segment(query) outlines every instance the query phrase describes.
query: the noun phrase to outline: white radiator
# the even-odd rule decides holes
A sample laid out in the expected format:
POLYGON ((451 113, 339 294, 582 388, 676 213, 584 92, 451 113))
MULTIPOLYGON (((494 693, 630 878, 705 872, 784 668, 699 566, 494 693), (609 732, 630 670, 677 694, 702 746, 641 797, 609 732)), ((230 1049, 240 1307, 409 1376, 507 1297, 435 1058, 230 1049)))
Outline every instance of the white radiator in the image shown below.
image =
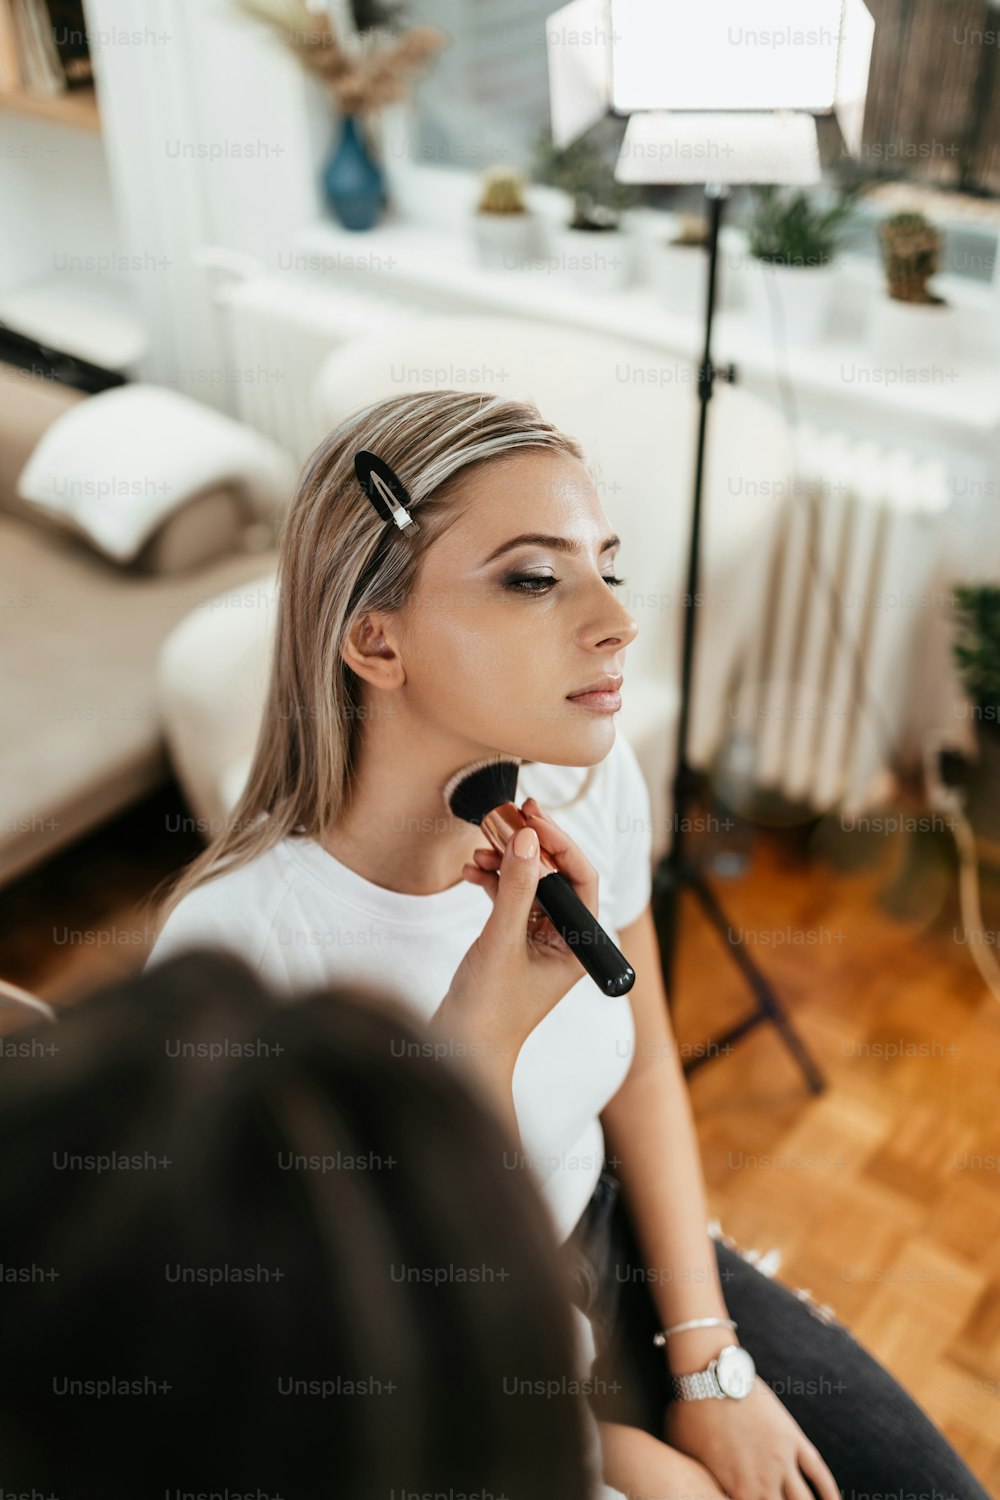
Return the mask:
POLYGON ((241 418, 285 447, 301 464, 330 425, 317 416, 313 396, 316 375, 326 355, 343 342, 380 332, 414 315, 414 309, 343 287, 328 279, 264 273, 223 284, 216 294, 226 320, 236 394, 236 412, 241 418))
POLYGON ((919 712, 915 712, 922 658, 947 609, 948 597, 940 582, 949 502, 948 478, 943 465, 803 425, 795 431, 800 470, 795 494, 789 498, 772 557, 768 605, 749 648, 730 713, 752 748, 755 784, 822 811, 838 805, 842 813, 855 814, 881 801, 892 789, 892 766, 919 759, 919 712))

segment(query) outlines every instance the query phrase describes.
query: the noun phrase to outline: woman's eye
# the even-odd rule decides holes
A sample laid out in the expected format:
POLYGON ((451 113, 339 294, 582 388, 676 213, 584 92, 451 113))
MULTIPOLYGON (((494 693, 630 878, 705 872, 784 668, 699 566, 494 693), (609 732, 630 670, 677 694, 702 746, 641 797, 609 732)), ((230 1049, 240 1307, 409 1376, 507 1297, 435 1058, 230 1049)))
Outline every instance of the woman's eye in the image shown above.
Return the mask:
POLYGON ((524 575, 522 576, 511 576, 505 580, 505 587, 526 593, 537 593, 546 592, 549 586, 558 581, 553 575, 524 575))
MULTIPOLYGON (((560 581, 552 575, 525 575, 521 576, 513 576, 505 580, 505 587, 526 593, 540 593, 547 592, 549 587, 560 581)), ((605 575, 604 580, 610 587, 615 588, 622 586, 627 580, 611 575, 605 575)))

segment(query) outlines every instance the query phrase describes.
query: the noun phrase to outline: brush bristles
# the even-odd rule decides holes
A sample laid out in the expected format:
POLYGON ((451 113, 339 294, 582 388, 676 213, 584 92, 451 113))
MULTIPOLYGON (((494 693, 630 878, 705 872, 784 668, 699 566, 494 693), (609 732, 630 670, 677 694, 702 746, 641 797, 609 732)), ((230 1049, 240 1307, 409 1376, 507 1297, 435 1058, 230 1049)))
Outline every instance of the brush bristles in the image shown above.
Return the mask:
POLYGON ((478 826, 484 817, 496 807, 515 798, 520 762, 509 758, 487 757, 464 768, 451 777, 443 791, 444 801, 453 815, 478 826))

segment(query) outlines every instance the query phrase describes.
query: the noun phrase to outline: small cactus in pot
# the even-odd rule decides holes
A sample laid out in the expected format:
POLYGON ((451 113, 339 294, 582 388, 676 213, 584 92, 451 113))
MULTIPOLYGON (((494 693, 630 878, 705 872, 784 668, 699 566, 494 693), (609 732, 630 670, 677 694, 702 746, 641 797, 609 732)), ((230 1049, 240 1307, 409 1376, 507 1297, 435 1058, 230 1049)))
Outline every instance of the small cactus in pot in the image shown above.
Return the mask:
POLYGON ((473 218, 474 238, 479 261, 484 268, 494 270, 523 268, 537 253, 535 242, 535 220, 525 201, 525 175, 518 168, 499 163, 483 172, 480 194, 473 218))
POLYGON ((883 223, 880 229, 880 240, 890 299, 900 302, 920 306, 941 306, 945 301, 928 287, 928 280, 938 271, 942 238, 941 231, 919 212, 902 212, 894 215, 883 223))
POLYGON ((697 215, 686 213, 680 215, 677 229, 669 241, 669 245, 679 248, 707 248, 709 241, 709 228, 705 219, 697 215))
POLYGON ((869 327, 869 344, 874 364, 931 371, 936 367, 956 369, 961 355, 962 337, 958 309, 932 290, 928 281, 938 271, 942 241, 942 231, 917 210, 896 213, 881 223, 879 235, 888 295, 874 300, 869 327))
POLYGON ((528 210, 524 199, 525 175, 513 166, 497 165, 487 169, 483 177, 480 197, 476 212, 487 214, 525 214, 528 210))

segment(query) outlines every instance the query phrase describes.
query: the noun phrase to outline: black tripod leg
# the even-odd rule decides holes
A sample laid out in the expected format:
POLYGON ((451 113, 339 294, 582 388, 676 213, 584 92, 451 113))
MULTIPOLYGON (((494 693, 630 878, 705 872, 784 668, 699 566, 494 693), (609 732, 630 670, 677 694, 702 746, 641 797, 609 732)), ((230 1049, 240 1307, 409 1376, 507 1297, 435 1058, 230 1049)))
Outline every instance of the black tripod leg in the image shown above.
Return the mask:
POLYGON ((661 967, 661 975, 668 1005, 672 1003, 677 934, 679 924, 680 904, 683 882, 683 869, 664 857, 653 872, 652 887, 652 909, 657 936, 661 967))
MULTIPOLYGON (((725 185, 705 185, 709 208, 709 256, 703 353, 698 375, 699 413, 682 645, 680 693, 673 792, 674 832, 668 851, 655 870, 653 886, 653 911, 660 951, 661 972, 668 1005, 672 1005, 674 964, 679 926, 680 899, 685 885, 692 887, 754 994, 757 1009, 713 1045, 735 1041, 766 1019, 773 1022, 801 1068, 813 1093, 820 1093, 825 1086, 822 1075, 792 1027, 768 982, 742 948, 731 943, 725 935, 725 917, 716 899, 697 871, 690 869, 684 855, 685 813, 694 800, 696 776, 688 761, 688 733, 692 691, 697 611, 702 505, 709 403, 718 374, 732 380, 734 370, 717 371, 712 362, 712 338, 717 282, 719 239, 723 202, 729 190, 725 185)), ((711 1052, 690 1062, 684 1070, 689 1073, 708 1058, 711 1052)))
MULTIPOLYGON (((745 978, 756 999, 758 1010, 757 1021, 769 1020, 773 1023, 804 1074, 811 1092, 819 1095, 825 1088, 825 1079, 814 1060, 794 1029, 773 988, 742 945, 732 943, 728 936, 729 924, 725 914, 713 891, 699 870, 688 868, 687 883, 699 900, 713 926, 725 942, 732 959, 745 978)), ((746 1022, 733 1029, 735 1034, 742 1034, 747 1028, 746 1022)))

